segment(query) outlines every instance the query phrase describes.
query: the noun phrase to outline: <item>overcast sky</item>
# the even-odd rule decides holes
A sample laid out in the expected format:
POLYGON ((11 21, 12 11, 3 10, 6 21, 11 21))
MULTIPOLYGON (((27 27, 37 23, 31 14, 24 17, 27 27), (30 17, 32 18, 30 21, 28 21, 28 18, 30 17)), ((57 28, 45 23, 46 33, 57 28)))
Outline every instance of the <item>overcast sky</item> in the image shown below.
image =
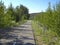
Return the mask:
POLYGON ((25 6, 29 9, 29 13, 35 13, 39 12, 44 11, 46 10, 48 6, 48 2, 52 2, 51 3, 52 6, 58 2, 60 0, 1 0, 5 3, 3 4, 6 5, 8 7, 11 2, 13 5, 13 7, 15 7, 21 4, 25 6))

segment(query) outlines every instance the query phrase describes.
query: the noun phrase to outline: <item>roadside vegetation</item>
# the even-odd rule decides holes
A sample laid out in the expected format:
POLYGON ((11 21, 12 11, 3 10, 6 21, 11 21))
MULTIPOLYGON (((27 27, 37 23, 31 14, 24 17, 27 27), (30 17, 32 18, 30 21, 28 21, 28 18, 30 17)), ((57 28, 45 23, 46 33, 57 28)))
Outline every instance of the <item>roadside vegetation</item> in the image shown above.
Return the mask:
MULTIPOLYGON (((2 0, 0 2, 0 39, 1 37, 1 30, 3 30, 4 31, 7 27, 7 30, 12 27, 17 26, 24 23, 25 22, 27 22, 25 21, 29 19, 29 12, 28 8, 22 5, 14 7, 13 6, 11 3, 7 8, 4 4, 4 2, 2 2, 2 0)), ((4 34, 4 33, 3 32, 3 34, 4 34)))
POLYGON ((41 12, 41 13, 35 16, 34 17, 32 23, 32 27, 34 31, 36 43, 38 45, 43 45, 43 44, 48 45, 60 45, 60 2, 58 2, 55 6, 54 5, 52 9, 51 5, 49 1, 49 5, 46 11, 45 12, 41 12), (41 44, 41 43, 42 43, 42 44, 41 44))
POLYGON ((6 7, 2 1, 0 1, 0 28, 4 28, 13 26, 18 25, 24 22, 28 19, 29 19, 29 12, 28 8, 22 5, 18 6, 14 8, 11 3, 8 7, 7 9, 6 7))

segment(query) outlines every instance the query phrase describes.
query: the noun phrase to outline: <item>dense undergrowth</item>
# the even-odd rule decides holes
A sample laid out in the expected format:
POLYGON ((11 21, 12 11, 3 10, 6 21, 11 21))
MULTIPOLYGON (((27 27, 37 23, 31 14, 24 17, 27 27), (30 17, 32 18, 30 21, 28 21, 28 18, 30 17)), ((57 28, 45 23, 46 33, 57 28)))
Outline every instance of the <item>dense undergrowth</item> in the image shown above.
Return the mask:
MULTIPOLYGON (((60 45, 59 43, 60 43, 60 2, 57 3, 52 9, 50 2, 49 5, 47 9, 45 12, 42 12, 39 14, 38 15, 34 16, 33 21, 35 21, 35 23, 34 24, 32 24, 33 25, 32 27, 33 27, 33 28, 36 32, 35 33, 39 33, 39 31, 40 31, 40 36, 43 42, 46 43, 47 45, 60 45), (40 30, 37 32, 37 30, 40 30), (42 27, 42 29, 41 28, 42 27), (36 23, 36 24, 35 23, 36 23), (34 24, 35 24, 35 25, 34 24)), ((39 35, 39 34, 38 34, 39 35)))
POLYGON ((60 45, 60 37, 58 37, 56 36, 56 32, 52 31, 51 30, 51 29, 48 30, 43 28, 45 27, 40 25, 36 22, 38 21, 32 21, 32 26, 34 33, 36 44, 37 45, 60 45))

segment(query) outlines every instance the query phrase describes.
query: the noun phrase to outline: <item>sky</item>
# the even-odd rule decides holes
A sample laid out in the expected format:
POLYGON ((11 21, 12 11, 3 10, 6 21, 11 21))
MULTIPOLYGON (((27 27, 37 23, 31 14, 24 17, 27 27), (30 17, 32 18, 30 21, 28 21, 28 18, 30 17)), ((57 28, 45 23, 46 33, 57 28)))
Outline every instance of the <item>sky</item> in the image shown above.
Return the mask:
MULTIPOLYGON (((2 0, 3 1, 5 6, 8 7, 10 3, 12 3, 13 7, 20 6, 20 4, 24 5, 25 6, 29 9, 29 13, 35 13, 39 12, 44 11, 47 9, 48 5, 49 1, 50 2, 52 6, 56 4, 56 3, 60 1, 58 0, 2 0)), ((0 1, 1 1, 1 0, 0 0, 0 1)))

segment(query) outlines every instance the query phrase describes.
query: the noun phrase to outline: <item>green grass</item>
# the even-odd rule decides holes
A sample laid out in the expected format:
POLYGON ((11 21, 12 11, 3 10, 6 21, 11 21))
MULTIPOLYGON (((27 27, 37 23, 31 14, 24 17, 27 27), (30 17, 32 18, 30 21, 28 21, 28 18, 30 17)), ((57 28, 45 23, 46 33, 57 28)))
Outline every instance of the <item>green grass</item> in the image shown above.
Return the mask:
POLYGON ((57 36, 56 32, 51 31, 51 29, 49 29, 44 32, 42 27, 39 27, 36 21, 32 21, 32 27, 34 31, 35 41, 36 41, 36 45, 44 45, 42 44, 47 45, 60 45, 59 43, 60 39, 60 37, 57 36))
POLYGON ((18 26, 26 22, 28 20, 23 20, 18 22, 12 21, 12 25, 14 26, 18 26))
POLYGON ((40 41, 41 37, 40 39, 41 31, 41 30, 38 26, 33 20, 32 22, 32 26, 34 33, 36 45, 40 45, 38 44, 43 42, 40 42, 41 40, 40 41))

